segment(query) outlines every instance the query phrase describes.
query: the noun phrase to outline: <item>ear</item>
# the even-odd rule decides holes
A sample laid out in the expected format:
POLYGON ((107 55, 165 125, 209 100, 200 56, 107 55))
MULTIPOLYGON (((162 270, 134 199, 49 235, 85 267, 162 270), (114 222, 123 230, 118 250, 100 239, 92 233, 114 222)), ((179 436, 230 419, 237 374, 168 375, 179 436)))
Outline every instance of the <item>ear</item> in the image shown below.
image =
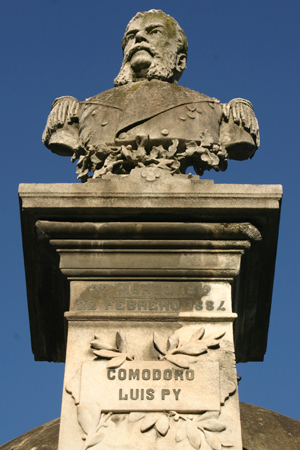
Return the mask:
POLYGON ((186 69, 186 65, 187 57, 184 53, 181 53, 177 55, 176 62, 176 70, 180 73, 181 73, 186 69))

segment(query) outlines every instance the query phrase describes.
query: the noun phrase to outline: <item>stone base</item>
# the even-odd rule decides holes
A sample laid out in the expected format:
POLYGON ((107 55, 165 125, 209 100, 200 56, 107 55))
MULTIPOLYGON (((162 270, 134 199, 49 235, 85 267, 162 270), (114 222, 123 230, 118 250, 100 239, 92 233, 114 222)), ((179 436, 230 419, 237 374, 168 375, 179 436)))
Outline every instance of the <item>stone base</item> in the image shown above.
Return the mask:
POLYGON ((218 448, 222 444, 236 450, 241 450, 241 434, 232 330, 233 315, 224 322, 210 322, 208 316, 205 321, 198 320, 169 322, 164 321, 144 322, 84 320, 71 312, 67 314, 69 322, 68 349, 59 446, 59 450, 90 448, 117 449, 163 449, 176 448, 180 449, 201 448, 218 448), (167 342, 177 346, 177 352, 167 351, 167 342), (96 350, 101 347, 114 348, 115 350, 96 350), (131 360, 121 362, 123 356, 131 360), (118 338, 120 347, 117 351, 118 338), (106 354, 107 358, 99 356, 106 354))
POLYGON ((25 262, 33 347, 37 359, 66 360, 59 450, 112 449, 182 449, 221 450, 226 448, 242 450, 235 358, 239 361, 261 360, 265 352, 273 281, 281 192, 280 187, 216 185, 187 176, 153 179, 141 178, 141 171, 134 171, 128 178, 112 177, 84 185, 21 186, 22 222, 25 262))

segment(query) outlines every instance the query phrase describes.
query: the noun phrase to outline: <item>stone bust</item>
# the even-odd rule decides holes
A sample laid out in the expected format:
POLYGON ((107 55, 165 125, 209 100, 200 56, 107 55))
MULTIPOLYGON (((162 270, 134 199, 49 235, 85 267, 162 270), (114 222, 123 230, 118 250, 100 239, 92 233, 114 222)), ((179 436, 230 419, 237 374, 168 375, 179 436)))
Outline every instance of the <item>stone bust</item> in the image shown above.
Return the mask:
POLYGON ((258 123, 250 102, 241 98, 234 99, 223 105, 216 99, 178 85, 178 81, 186 67, 188 48, 187 40, 184 32, 173 18, 158 9, 136 14, 127 26, 122 42, 124 58, 119 74, 114 81, 115 87, 81 102, 70 96, 60 97, 54 101, 43 135, 43 142, 52 152, 65 156, 72 156, 72 161, 77 161, 77 177, 84 181, 91 177, 96 178, 109 174, 128 174, 133 168, 149 166, 169 171, 171 174, 184 173, 189 166, 193 166, 197 174, 202 175, 205 169, 226 170, 228 159, 244 160, 253 156, 259 145, 259 134, 258 123))

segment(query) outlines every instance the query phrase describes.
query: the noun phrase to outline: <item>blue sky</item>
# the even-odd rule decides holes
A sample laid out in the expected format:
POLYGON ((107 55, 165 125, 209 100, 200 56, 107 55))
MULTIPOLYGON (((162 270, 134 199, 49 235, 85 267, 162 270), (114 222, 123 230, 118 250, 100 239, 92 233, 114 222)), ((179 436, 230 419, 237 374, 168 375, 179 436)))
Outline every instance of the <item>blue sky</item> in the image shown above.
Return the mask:
POLYGON ((261 147, 251 161, 239 162, 231 161, 226 173, 208 173, 204 178, 212 178, 217 183, 283 184, 284 190, 268 347, 264 363, 238 364, 238 373, 243 377, 240 386, 240 399, 278 412, 300 420, 299 355, 299 321, 300 317, 299 272, 299 219, 299 132, 300 2, 291 0, 250 0, 237 1, 207 0, 163 1, 49 0, 0 0, 1 70, 1 147, 2 153, 1 194, 1 319, 0 323, 1 383, 0 444, 60 415, 64 365, 34 361, 31 351, 17 191, 19 183, 41 183, 76 182, 75 167, 68 159, 53 154, 42 145, 41 136, 53 99, 63 95, 71 95, 82 100, 112 87, 122 61, 121 40, 127 22, 138 11, 159 8, 175 17, 187 34, 189 45, 188 68, 179 83, 226 102, 235 97, 248 98, 253 104, 261 128, 261 147))

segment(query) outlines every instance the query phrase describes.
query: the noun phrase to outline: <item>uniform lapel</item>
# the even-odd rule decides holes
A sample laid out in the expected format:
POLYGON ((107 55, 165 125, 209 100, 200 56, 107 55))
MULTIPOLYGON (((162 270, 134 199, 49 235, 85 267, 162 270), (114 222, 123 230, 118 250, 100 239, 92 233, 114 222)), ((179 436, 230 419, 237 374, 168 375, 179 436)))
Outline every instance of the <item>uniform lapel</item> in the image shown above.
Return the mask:
POLYGON ((205 95, 177 85, 166 82, 155 80, 142 82, 138 88, 130 96, 120 116, 120 120, 117 129, 117 133, 130 128, 168 110, 184 104, 188 104, 205 100, 206 99, 211 100, 205 95))

